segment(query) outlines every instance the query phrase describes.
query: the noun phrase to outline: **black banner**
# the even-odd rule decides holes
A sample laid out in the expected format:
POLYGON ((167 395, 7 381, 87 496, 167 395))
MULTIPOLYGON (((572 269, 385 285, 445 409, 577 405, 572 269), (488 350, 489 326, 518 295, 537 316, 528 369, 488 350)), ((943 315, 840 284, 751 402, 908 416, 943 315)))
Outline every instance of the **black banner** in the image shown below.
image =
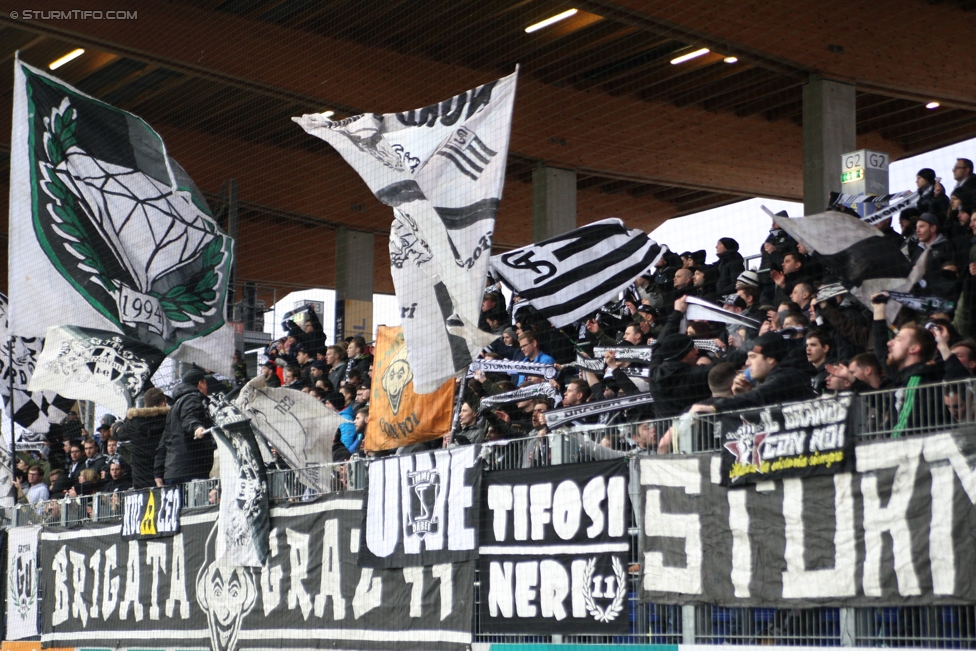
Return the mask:
POLYGON ((347 493, 313 502, 272 509, 271 555, 264 569, 233 566, 216 561, 217 510, 184 516, 180 535, 156 541, 121 541, 119 525, 46 530, 41 537, 41 570, 44 592, 42 646, 82 646, 100 648, 143 648, 150 639, 154 648, 208 648, 214 651, 257 649, 334 649, 462 651, 470 645, 473 601, 474 562, 399 570, 375 570, 356 566, 363 501, 361 493, 347 493))
POLYGON ((359 559, 361 566, 381 568, 427 566, 442 563, 476 559, 478 554, 477 534, 479 518, 482 463, 479 446, 463 446, 432 452, 375 459, 369 464, 368 475, 367 506, 362 527, 362 543, 359 559))
POLYGON ((628 464, 624 458, 610 461, 556 466, 532 470, 497 471, 486 474, 481 524, 480 573, 481 584, 480 615, 482 631, 492 633, 559 634, 568 633, 611 634, 629 631, 628 532, 628 464))
POLYGON ((757 482, 792 477, 804 477, 850 471, 853 467, 855 431, 851 426, 851 411, 852 395, 847 395, 766 408, 720 416, 722 440, 726 453, 722 457, 722 485, 735 487, 757 482))
POLYGON ((794 608, 822 605, 854 607, 976 603, 976 547, 973 543, 976 520, 976 438, 972 431, 863 443, 857 445, 856 472, 764 482, 736 490, 719 486, 721 462, 719 456, 647 457, 639 459, 643 509, 641 546, 642 600, 655 603, 794 608))
POLYGON ((179 486, 166 486, 166 487, 127 492, 123 493, 123 519, 121 533, 123 540, 147 539, 174 536, 180 532, 180 518, 182 506, 182 493, 179 486))

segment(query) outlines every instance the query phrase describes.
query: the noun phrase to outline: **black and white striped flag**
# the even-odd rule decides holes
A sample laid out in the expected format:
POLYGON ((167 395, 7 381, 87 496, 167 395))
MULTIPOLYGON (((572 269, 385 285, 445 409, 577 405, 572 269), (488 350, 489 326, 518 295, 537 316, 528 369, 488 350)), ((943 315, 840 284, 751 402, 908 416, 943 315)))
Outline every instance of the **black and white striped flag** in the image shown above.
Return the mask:
POLYGON ((667 249, 638 230, 627 229, 620 219, 605 219, 553 238, 508 252, 491 258, 492 275, 503 280, 556 327, 568 325, 594 312, 625 289, 639 276, 652 267, 667 249))

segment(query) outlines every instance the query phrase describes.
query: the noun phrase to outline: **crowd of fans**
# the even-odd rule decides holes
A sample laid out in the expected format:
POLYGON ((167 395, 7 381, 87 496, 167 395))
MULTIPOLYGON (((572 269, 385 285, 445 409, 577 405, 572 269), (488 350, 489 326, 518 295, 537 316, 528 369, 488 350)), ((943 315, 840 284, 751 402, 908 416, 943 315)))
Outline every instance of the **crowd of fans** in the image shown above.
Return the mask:
MULTIPOLYGON (((911 391, 922 384, 971 378, 976 366, 976 249, 975 245, 976 177, 970 160, 958 159, 953 169, 955 187, 948 192, 930 168, 917 172, 918 204, 900 212, 897 231, 889 220, 876 224, 881 235, 913 265, 929 250, 920 279, 911 291, 933 310, 899 309, 891 325, 886 318, 887 295, 879 294, 864 304, 836 285, 846 280, 833 262, 803 247, 772 221, 768 237, 756 255, 758 263, 748 268, 735 238, 721 236, 714 245, 718 262, 706 265, 706 250, 667 253, 652 272, 640 277, 619 302, 606 305, 580 323, 556 330, 529 307, 520 308, 517 294, 507 306, 499 287, 489 286, 483 303, 481 327, 500 336, 484 356, 497 359, 553 362, 559 373, 550 383, 562 393, 562 407, 650 392, 653 404, 573 421, 575 425, 610 425, 696 413, 735 410, 808 399, 837 392, 900 389, 884 418, 893 426, 918 421, 922 407, 911 391), (654 346, 652 362, 618 361, 614 350, 604 351, 605 372, 592 373, 575 364, 577 356, 594 357, 596 347, 654 346), (753 320, 751 325, 686 320, 689 296, 712 302, 730 313, 753 320)), ((479 412, 479 399, 544 379, 480 373, 467 381, 465 403, 454 441, 467 442, 527 437, 548 432, 541 414, 555 406, 545 399, 479 412)), ((671 450, 673 429, 595 428, 594 442, 619 450, 658 448, 662 453, 671 450)), ((951 419, 953 395, 947 395, 945 412, 923 417, 951 419)))
MULTIPOLYGON (((549 399, 534 399, 481 409, 481 400, 539 382, 551 382, 565 408, 648 392, 654 399, 639 406, 580 418, 571 423, 577 430, 597 432, 582 443, 617 453, 633 450, 667 453, 674 443, 674 428, 659 432, 648 420, 769 405, 846 392, 898 389, 885 417, 895 427, 923 418, 951 418, 958 413, 957 396, 946 394, 944 414, 924 413, 912 393, 920 384, 971 378, 976 369, 976 185, 972 161, 959 158, 953 169, 955 187, 948 192, 930 168, 917 172, 919 203, 900 213, 897 231, 888 220, 875 226, 913 264, 929 250, 922 276, 912 291, 937 309, 919 311, 903 306, 891 324, 886 317, 887 296, 877 293, 868 305, 835 288, 843 279, 827 260, 796 242, 774 222, 750 270, 733 236, 715 242, 716 264, 706 264, 706 250, 666 253, 652 271, 638 278, 620 300, 608 304, 575 325, 556 329, 516 295, 507 302, 499 285, 489 285, 483 298, 479 327, 498 336, 482 355, 487 359, 534 362, 553 366, 557 375, 548 381, 537 375, 475 372, 465 383, 453 433, 441 439, 385 453, 405 453, 447 445, 530 439, 537 444, 522 446, 511 465, 531 466, 547 462, 545 412, 557 406, 549 399), (686 320, 690 296, 712 302, 731 314, 752 320, 748 324, 686 320), (620 347, 653 347, 651 362, 618 361, 620 347), (597 347, 612 348, 603 352, 604 372, 587 370, 579 359, 594 359, 597 347)), ((195 369, 184 375, 169 399, 157 388, 145 393, 142 407, 130 409, 123 422, 108 415, 94 433, 85 432, 75 413, 48 435, 48 449, 21 454, 15 486, 18 496, 32 504, 51 499, 178 483, 211 476, 214 444, 207 431, 211 423, 202 397, 216 389, 214 377, 195 369)), ((308 308, 301 325, 286 319, 287 335, 270 346, 259 372, 268 386, 281 386, 308 393, 348 420, 334 435, 333 460, 338 463, 363 454, 362 443, 369 416, 372 358, 367 341, 355 336, 328 346, 318 315, 308 308)), ((233 383, 240 387, 250 378, 238 352, 233 383)), ((493 452, 496 463, 513 453, 500 446, 493 452)), ((275 451, 270 469, 287 469, 275 451)))

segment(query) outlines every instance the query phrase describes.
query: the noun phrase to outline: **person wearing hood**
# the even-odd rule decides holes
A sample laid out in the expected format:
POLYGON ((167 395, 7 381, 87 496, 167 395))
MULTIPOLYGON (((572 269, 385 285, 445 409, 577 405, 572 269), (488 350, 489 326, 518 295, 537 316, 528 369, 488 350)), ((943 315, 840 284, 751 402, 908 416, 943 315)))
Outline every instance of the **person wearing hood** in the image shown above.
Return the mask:
MULTIPOLYGON (((692 407, 692 412, 707 413, 753 408, 811 399, 817 397, 811 386, 809 374, 798 368, 792 359, 788 358, 788 346, 780 333, 768 332, 755 339, 747 355, 747 371, 736 376, 732 386, 734 397, 715 400, 711 405, 697 404, 692 407)), ((804 366, 810 364, 803 359, 804 366)))
POLYGON ((714 266, 703 265, 694 268, 693 281, 694 289, 692 293, 697 297, 711 301, 716 293, 716 282, 718 278, 718 272, 714 266))
POLYGON ((959 295, 958 276, 954 271, 944 268, 947 264, 952 265, 954 261, 952 245, 943 235, 938 215, 926 211, 920 216, 916 225, 916 233, 919 243, 911 259, 913 265, 920 259, 924 251, 929 251, 925 266, 923 280, 919 285, 920 293, 934 294, 950 301, 956 301, 959 295))
POLYGON ((180 383, 173 390, 174 403, 166 418, 165 428, 156 450, 154 469, 154 477, 157 486, 179 484, 194 480, 209 478, 213 465, 213 453, 216 445, 209 431, 213 424, 204 401, 209 391, 208 380, 212 377, 198 369, 192 369, 184 374, 180 383))
POLYGON ((695 403, 709 398, 711 394, 708 382, 710 366, 697 364, 698 352, 691 337, 680 333, 661 336, 651 363, 649 388, 653 397, 657 417, 662 418, 676 416, 695 403))
POLYGON ((129 408, 124 425, 118 436, 119 441, 126 442, 131 446, 131 466, 132 484, 135 489, 151 488, 157 485, 154 480, 154 463, 156 450, 165 428, 170 407, 166 403, 166 397, 159 388, 150 388, 144 395, 144 408, 129 408))
POLYGON ((715 249, 719 260, 717 265, 718 275, 716 286, 717 293, 723 296, 734 293, 736 289, 736 282, 739 275, 745 271, 743 256, 738 252, 739 244, 734 238, 724 237, 719 239, 715 249))
POLYGON ((485 441, 487 425, 484 419, 480 418, 474 401, 469 398, 462 402, 459 413, 459 421, 460 429, 454 435, 453 440, 460 445, 475 444, 480 444, 485 441))

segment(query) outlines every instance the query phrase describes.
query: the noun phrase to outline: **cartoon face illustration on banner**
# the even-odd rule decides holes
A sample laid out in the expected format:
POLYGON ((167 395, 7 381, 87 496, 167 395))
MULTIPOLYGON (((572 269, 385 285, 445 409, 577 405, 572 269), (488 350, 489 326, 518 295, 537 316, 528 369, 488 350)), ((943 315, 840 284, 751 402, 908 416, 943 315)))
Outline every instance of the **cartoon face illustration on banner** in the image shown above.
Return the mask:
POLYGON ((391 409, 394 415, 398 415, 405 388, 413 380, 413 374, 407 358, 407 350, 404 346, 397 353, 381 379, 382 385, 388 396, 391 409))
MULTIPOLYGON (((251 569, 230 565, 215 560, 202 566, 196 580, 196 598, 200 607, 206 614, 211 642, 211 651, 236 651, 239 633, 243 619, 251 612, 257 602, 257 588, 251 569)), ((211 552, 211 541, 215 539, 217 524, 215 523, 207 542, 206 556, 211 552)))

